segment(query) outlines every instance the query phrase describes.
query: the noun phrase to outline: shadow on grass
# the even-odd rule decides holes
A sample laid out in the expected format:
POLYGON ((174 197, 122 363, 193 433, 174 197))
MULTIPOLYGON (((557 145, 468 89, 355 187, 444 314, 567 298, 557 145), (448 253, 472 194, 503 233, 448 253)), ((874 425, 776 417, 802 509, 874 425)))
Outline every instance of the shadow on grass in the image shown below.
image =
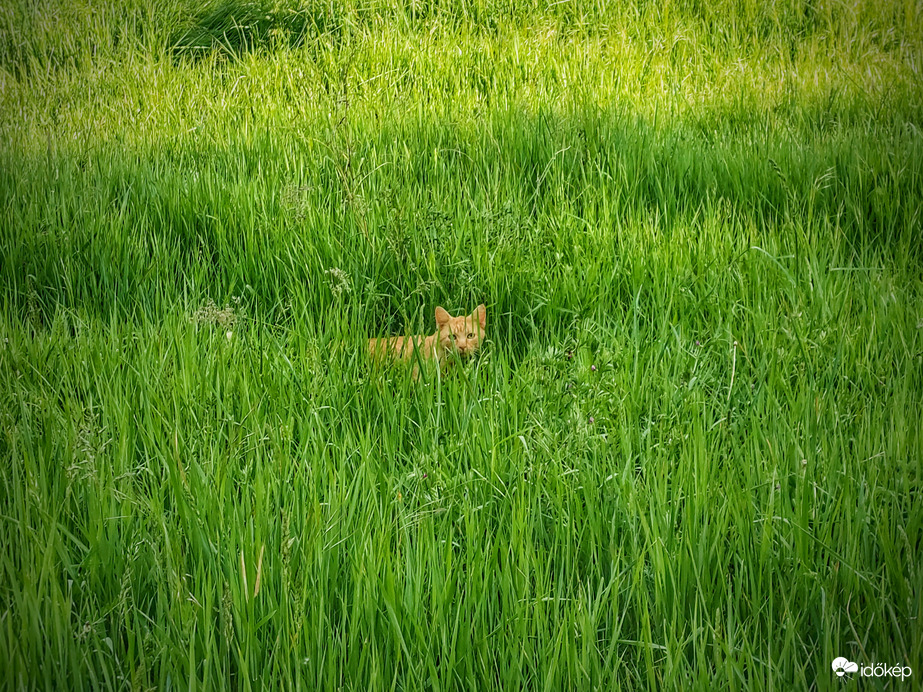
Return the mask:
POLYGON ((174 55, 199 59, 215 50, 238 56, 248 52, 282 47, 297 48, 313 38, 322 37, 336 41, 342 34, 345 19, 336 4, 319 2, 287 4, 256 0, 214 0, 205 4, 194 16, 190 23, 173 34, 170 43, 174 55))
POLYGON ((0 198, 16 232, 1 235, 0 282, 10 308, 45 325, 60 306, 105 320, 160 313, 184 301, 199 305, 207 296, 220 304, 245 292, 253 313, 274 324, 322 314, 337 298, 326 273, 335 266, 350 280, 339 300, 360 314, 369 334, 396 334, 415 325, 431 326, 435 304, 462 311, 485 301, 491 310, 492 338, 524 345, 536 331, 563 333, 576 321, 598 310, 629 307, 644 283, 679 272, 698 280, 701 271, 715 279, 750 240, 737 238, 743 227, 781 247, 792 248, 799 232, 820 243, 847 242, 846 259, 876 257, 911 267, 922 262, 914 231, 922 197, 920 144, 892 125, 875 130, 845 127, 839 132, 803 131, 782 136, 758 124, 749 132, 736 123, 702 132, 689 125, 657 129, 629 114, 593 111, 569 116, 507 112, 473 126, 358 123, 354 158, 369 160, 361 211, 346 191, 331 156, 272 131, 247 141, 208 147, 191 142, 184 148, 100 153, 97 161, 66 156, 1 167, 0 198), (695 238, 705 216, 729 225, 725 248, 704 247, 695 238), (302 170, 309 180, 293 180, 292 170, 302 170))

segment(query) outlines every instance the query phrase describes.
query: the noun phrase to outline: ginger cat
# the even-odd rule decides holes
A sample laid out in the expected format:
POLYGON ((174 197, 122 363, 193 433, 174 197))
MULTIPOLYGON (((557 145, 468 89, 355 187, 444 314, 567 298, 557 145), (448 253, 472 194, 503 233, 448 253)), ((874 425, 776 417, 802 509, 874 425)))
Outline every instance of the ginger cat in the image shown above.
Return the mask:
POLYGON ((414 361, 413 378, 418 379, 420 363, 435 360, 441 366, 445 365, 447 356, 455 353, 466 357, 472 355, 478 348, 485 329, 486 321, 486 306, 481 304, 468 316, 452 317, 443 307, 436 307, 435 314, 437 332, 430 336, 417 335, 406 337, 371 338, 368 343, 369 355, 378 361, 391 360, 407 362, 414 361))

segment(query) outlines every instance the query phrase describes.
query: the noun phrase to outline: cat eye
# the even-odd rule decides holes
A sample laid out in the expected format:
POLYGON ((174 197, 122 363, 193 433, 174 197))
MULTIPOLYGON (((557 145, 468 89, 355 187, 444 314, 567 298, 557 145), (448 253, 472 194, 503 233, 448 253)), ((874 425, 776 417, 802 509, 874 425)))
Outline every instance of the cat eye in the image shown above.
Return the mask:
POLYGON ((472 333, 468 333, 467 335, 467 339, 472 339, 474 338, 474 334, 472 333))
POLYGON ((456 340, 457 336, 456 334, 452 333, 450 336, 450 337, 453 341, 456 340))

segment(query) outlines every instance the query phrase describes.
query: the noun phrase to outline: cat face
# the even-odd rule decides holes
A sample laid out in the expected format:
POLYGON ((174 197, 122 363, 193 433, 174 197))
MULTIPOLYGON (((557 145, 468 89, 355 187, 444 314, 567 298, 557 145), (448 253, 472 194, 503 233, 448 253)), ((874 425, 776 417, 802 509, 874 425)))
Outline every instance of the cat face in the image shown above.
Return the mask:
POLYGON ((476 352, 484 333, 486 322, 486 306, 481 303, 470 316, 453 317, 441 307, 437 307, 435 313, 438 331, 437 335, 442 348, 449 352, 457 351, 462 356, 469 356, 476 352))

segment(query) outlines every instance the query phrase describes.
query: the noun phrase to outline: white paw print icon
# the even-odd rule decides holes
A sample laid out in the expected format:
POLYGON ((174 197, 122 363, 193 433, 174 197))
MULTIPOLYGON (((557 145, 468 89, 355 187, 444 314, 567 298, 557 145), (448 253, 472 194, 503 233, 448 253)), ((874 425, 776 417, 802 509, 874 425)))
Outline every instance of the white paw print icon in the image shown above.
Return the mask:
POLYGON ((858 672, 859 668, 858 664, 850 661, 843 657, 838 657, 832 661, 832 668, 838 677, 842 677, 847 673, 853 673, 858 672))

